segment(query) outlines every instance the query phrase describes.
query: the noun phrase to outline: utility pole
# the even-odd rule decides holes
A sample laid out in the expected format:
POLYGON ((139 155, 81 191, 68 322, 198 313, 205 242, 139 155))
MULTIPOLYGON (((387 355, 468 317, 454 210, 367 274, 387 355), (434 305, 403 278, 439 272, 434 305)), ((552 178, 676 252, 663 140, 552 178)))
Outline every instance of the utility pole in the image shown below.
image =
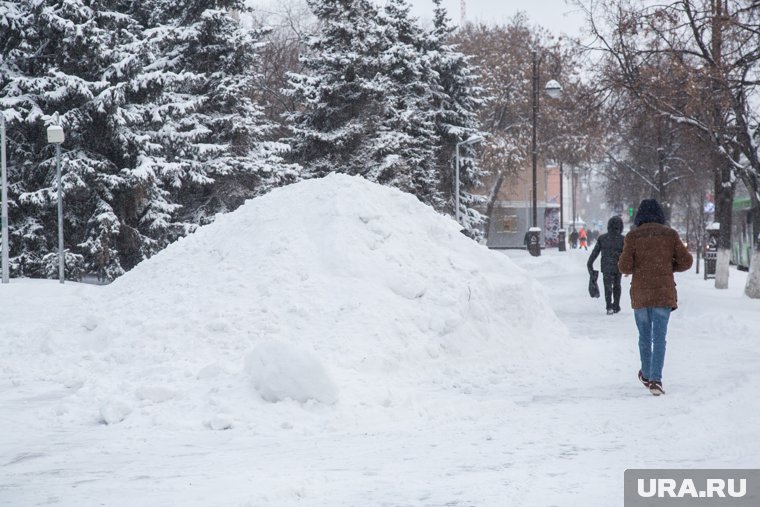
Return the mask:
POLYGON ((537 145, 537 121, 539 104, 538 103, 538 63, 537 52, 534 48, 532 51, 532 93, 533 97, 532 102, 532 216, 531 227, 537 227, 537 145))
POLYGON ((560 230, 564 230, 564 194, 563 189, 564 185, 563 178, 564 178, 563 173, 563 162, 559 162, 559 170, 560 192, 560 230))

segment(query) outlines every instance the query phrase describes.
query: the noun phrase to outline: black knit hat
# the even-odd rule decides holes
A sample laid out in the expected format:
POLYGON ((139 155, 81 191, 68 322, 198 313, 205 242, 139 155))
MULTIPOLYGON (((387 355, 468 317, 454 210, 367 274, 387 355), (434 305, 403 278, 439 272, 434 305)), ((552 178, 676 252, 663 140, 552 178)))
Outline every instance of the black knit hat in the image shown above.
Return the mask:
POLYGON ((621 217, 616 215, 610 218, 607 225, 607 229, 608 233, 617 234, 623 233, 624 226, 623 221, 621 217))
POLYGON ((662 209, 658 202, 654 199, 643 199, 634 218, 634 223, 637 227, 646 223, 653 223, 665 224, 665 217, 662 209))

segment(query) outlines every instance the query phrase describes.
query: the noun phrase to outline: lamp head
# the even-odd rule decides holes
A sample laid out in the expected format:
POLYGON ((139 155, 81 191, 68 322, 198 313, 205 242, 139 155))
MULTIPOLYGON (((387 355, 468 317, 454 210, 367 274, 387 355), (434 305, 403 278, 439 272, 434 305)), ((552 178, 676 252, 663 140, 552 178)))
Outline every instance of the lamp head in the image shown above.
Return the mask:
POLYGON ((550 97, 555 99, 560 97, 562 92, 562 87, 558 81, 554 80, 549 80, 545 86, 545 90, 550 97))
POLYGON ((62 127, 58 125, 52 125, 47 128, 47 135, 48 143, 55 144, 60 144, 64 142, 64 132, 62 127))
POLYGON ((482 136, 476 135, 465 140, 457 143, 457 148, 460 146, 465 146, 475 144, 484 141, 484 137, 482 136))

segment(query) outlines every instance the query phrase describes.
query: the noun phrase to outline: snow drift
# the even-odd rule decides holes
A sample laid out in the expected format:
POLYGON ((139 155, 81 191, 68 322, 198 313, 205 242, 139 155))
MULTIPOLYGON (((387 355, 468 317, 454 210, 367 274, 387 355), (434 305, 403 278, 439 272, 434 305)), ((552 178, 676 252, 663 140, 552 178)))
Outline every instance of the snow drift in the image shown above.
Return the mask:
POLYGON ((561 357, 568 335, 545 301, 542 286, 503 255, 487 249, 462 236, 456 223, 419 202, 415 197, 356 177, 332 175, 272 191, 179 241, 109 286, 84 291, 79 313, 69 315, 61 333, 48 339, 46 359, 38 364, 39 377, 77 386, 61 413, 76 417, 91 413, 96 421, 124 425, 146 418, 155 424, 172 423, 228 428, 237 420, 262 418, 270 402, 288 400, 348 407, 393 405, 393 392, 422 397, 426 391, 476 386, 496 378, 544 375, 535 364, 551 368, 546 356, 561 357))

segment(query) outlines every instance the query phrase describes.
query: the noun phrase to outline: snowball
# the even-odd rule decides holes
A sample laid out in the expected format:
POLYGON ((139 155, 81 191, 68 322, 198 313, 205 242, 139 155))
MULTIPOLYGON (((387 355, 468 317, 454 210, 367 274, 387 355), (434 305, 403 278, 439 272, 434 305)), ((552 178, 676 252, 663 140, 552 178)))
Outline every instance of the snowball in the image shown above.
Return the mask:
POLYGON ((216 363, 211 363, 202 368, 197 374, 196 377, 198 380, 202 380, 216 378, 225 371, 216 363))
POLYGON ((228 332, 230 331, 228 322, 221 319, 216 319, 209 322, 206 326, 209 331, 216 332, 228 332))
POLYGON ((87 331, 91 331, 95 330, 98 326, 99 322, 98 318, 93 315, 88 315, 82 323, 82 327, 84 327, 87 331))
POLYGON ((218 414, 209 420, 206 424, 210 429, 217 431, 232 429, 233 423, 230 417, 226 415, 222 414, 218 414))
POLYGON ((63 375, 63 377, 61 381, 65 388, 77 391, 85 384, 85 380, 80 377, 73 372, 68 372, 63 375))
POLYGON ((157 403, 168 401, 176 396, 176 392, 169 388, 161 386, 142 386, 136 390, 137 399, 151 401, 157 403))
POLYGON ((100 412, 101 422, 108 425, 116 424, 124 420, 131 412, 131 407, 127 404, 120 400, 109 400, 100 407, 100 412))
POLYGON ((401 273, 394 276, 389 276, 387 283, 389 289, 397 295, 406 299, 413 300, 418 299, 424 296, 427 290, 427 287, 424 281, 419 277, 404 273, 402 277, 401 273))
POLYGON ((268 341, 259 344, 246 356, 245 369, 252 379, 254 387, 264 400, 271 402, 281 401, 288 398, 302 402, 314 400, 331 405, 337 401, 338 390, 325 368, 314 354, 305 350, 300 350, 291 345, 281 341, 268 341))

